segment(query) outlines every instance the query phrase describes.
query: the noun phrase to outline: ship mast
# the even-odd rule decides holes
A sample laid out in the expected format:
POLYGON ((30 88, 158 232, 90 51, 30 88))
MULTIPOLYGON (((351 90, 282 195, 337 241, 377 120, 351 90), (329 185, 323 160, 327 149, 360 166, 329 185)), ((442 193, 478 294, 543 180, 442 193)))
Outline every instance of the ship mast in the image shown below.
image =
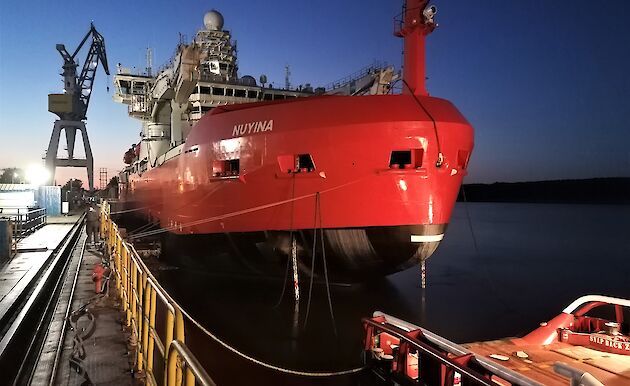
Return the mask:
POLYGON ((406 85, 403 89, 403 93, 426 96, 428 93, 426 89, 425 38, 429 34, 435 29, 436 25, 433 18, 437 11, 436 7, 432 5, 428 6, 428 0, 406 0, 406 2, 402 16, 395 19, 395 35, 404 38, 404 58, 403 79, 406 85))

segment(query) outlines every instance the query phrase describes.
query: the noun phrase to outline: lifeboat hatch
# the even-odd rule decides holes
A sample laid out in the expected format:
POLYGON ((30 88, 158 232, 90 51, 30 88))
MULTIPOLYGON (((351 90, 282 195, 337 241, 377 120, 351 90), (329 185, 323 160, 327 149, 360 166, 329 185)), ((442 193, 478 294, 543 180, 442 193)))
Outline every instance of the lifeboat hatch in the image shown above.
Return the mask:
POLYGON ((389 167, 393 169, 403 169, 422 168, 422 163, 424 150, 420 148, 418 149, 400 150, 396 150, 392 151, 390 156, 389 167))

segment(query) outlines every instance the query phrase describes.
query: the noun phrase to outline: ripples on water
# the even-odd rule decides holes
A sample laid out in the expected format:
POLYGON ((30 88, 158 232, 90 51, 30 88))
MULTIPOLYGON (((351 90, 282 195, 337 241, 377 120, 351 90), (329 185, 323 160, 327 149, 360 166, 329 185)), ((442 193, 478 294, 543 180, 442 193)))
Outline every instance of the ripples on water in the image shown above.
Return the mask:
POLYGON ((283 282, 279 279, 213 275, 185 270, 160 272, 160 282, 200 323, 228 343, 254 357, 278 365, 301 370, 335 370, 351 368, 361 364, 362 336, 361 318, 379 310, 414 322, 457 342, 485 340, 521 334, 535 328, 539 323, 556 315, 575 298, 590 293, 630 298, 630 207, 599 205, 511 204, 467 203, 477 250, 470 230, 465 205, 458 204, 444 241, 428 263, 428 289, 419 289, 419 270, 414 268, 362 285, 331 285, 331 297, 338 336, 335 337, 324 284, 315 283, 308 324, 304 321, 307 307, 308 279, 302 279, 299 312, 296 316, 291 282, 287 283, 287 289, 279 305, 283 282))

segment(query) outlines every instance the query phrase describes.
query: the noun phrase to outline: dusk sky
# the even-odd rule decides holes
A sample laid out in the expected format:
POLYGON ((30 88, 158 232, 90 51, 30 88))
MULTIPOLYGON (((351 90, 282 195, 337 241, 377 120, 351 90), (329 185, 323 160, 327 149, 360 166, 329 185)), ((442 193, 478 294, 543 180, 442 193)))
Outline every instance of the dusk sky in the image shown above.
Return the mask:
MULTIPOLYGON (((630 176, 630 0, 589 1, 497 0, 436 0, 439 27, 427 40, 427 86, 431 94, 451 100, 476 128, 475 148, 466 182, 516 181, 619 176, 630 176)), ((225 26, 238 42, 239 75, 265 75, 277 86, 284 85, 284 64, 290 64, 293 84, 324 85, 381 59, 400 68, 402 40, 392 36, 392 18, 400 12, 401 2, 392 0, 246 1, 63 1, 1 1, 0 8, 0 168, 40 163, 56 116, 47 111, 47 94, 61 92, 61 58, 54 45, 63 42, 72 53, 92 22, 104 37, 112 77, 108 78, 99 67, 88 113, 87 125, 95 160, 95 181, 98 186, 98 168, 107 166, 110 178, 123 166, 122 154, 138 137, 140 123, 127 117, 125 105, 113 103, 111 80, 119 62, 128 67, 144 68, 146 47, 153 48, 155 68, 166 62, 174 52, 181 31, 189 40, 202 25, 203 12, 215 8, 225 16, 225 26)), ((87 178, 81 169, 66 169, 57 175, 57 184, 62 184, 70 177, 87 178)), ((86 47, 78 56, 81 65, 87 54, 86 47)))

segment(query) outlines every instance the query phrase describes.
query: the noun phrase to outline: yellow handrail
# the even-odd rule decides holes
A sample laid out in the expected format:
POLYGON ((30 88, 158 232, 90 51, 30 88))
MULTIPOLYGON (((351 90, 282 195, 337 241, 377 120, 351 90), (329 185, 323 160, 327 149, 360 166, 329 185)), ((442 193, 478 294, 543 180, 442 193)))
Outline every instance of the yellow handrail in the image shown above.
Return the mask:
POLYGON ((117 226, 111 218, 109 203, 104 202, 101 208, 101 219, 100 228, 101 236, 106 242, 106 248, 109 253, 113 273, 114 283, 121 301, 122 310, 125 314, 125 323, 138 343, 135 368, 137 372, 146 374, 146 383, 157 386, 156 371, 163 372, 163 385, 168 386, 180 386, 182 378, 186 386, 198 384, 210 386, 216 385, 185 344, 185 337, 183 313, 178 304, 174 302, 159 284, 139 256, 132 244, 125 242, 117 226), (166 309, 163 336, 156 329, 156 311, 159 305, 166 309), (163 369, 154 369, 156 349, 158 355, 162 356, 163 369), (186 371, 183 378, 182 371, 186 371))

